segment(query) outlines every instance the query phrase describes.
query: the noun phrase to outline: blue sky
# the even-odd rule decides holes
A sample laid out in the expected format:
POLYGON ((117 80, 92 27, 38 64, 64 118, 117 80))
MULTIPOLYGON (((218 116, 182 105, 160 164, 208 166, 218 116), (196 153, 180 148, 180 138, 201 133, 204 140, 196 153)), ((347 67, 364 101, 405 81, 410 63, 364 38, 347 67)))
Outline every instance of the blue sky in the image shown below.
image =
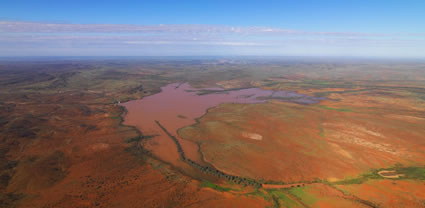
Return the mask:
POLYGON ((259 1, 247 0, 241 1, 221 0, 209 1, 205 0, 189 1, 115 1, 107 0, 101 1, 75 0, 71 1, 43 0, 2 0, 0 4, 0 56, 65 55, 99 56, 110 55, 148 56, 153 55, 256 55, 289 56, 293 55, 320 56, 362 56, 395 57, 425 57, 425 0, 301 0, 259 1))

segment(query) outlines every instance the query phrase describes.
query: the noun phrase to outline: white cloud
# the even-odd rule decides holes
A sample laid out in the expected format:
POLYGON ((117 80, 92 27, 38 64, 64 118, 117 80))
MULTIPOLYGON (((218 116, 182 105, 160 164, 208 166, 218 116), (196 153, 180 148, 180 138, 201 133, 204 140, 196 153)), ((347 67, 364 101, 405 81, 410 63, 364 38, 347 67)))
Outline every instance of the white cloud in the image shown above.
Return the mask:
POLYGON ((10 21, 0 21, 0 32, 3 33, 77 33, 185 33, 196 34, 201 33, 224 34, 226 33, 231 34, 250 34, 254 35, 259 34, 294 35, 320 35, 343 36, 381 36, 384 34, 374 34, 350 32, 314 32, 295 30, 291 30, 279 28, 263 27, 236 27, 212 25, 140 25, 118 24, 74 24, 52 23, 24 22, 10 21))
POLYGON ((319 55, 355 54, 364 53, 364 55, 381 53, 385 54, 402 55, 415 53, 421 55, 425 54, 425 34, 376 34, 353 32, 341 32, 305 31, 266 27, 238 27, 211 25, 136 25, 114 24, 66 24, 27 22, 0 21, 0 55, 21 54, 27 54, 39 55, 45 52, 51 55, 56 49, 58 55, 67 55, 72 54, 91 55, 86 53, 95 53, 113 55, 119 54, 138 55, 154 54, 167 55, 179 54, 184 55, 224 55, 229 54, 238 55, 289 55, 294 54, 299 55, 303 53, 310 55, 314 54, 319 55))

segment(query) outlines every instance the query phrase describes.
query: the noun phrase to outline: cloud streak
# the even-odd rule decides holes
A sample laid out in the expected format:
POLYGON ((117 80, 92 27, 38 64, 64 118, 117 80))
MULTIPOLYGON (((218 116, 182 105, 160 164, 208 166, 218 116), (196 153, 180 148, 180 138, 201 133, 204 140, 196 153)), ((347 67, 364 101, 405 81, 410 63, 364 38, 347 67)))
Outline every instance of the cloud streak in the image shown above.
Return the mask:
POLYGON ((352 36, 383 36, 387 34, 369 33, 343 32, 316 32, 286 29, 267 27, 239 27, 210 25, 139 25, 117 24, 72 24, 50 23, 27 22, 5 21, 0 21, 0 32, 5 33, 68 33, 72 32, 85 33, 178 33, 199 34, 203 33, 220 34, 234 34, 251 35, 266 34, 289 35, 309 35, 352 36))
POLYGON ((353 55, 416 56, 425 54, 425 34, 395 34, 347 32, 306 31, 267 27, 238 27, 214 25, 137 25, 115 24, 76 24, 0 21, 0 56, 31 55, 156 55, 303 55, 353 55))

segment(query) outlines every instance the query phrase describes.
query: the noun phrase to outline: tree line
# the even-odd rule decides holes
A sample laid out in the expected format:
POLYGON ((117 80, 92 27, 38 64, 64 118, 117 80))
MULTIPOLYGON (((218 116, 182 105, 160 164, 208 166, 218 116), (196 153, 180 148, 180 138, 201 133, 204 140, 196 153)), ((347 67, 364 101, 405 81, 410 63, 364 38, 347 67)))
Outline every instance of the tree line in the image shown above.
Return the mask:
POLYGON ((156 123, 167 135, 169 137, 173 140, 176 145, 178 153, 180 157, 184 162, 197 169, 203 172, 226 180, 238 184, 249 186, 253 186, 257 188, 261 188, 261 183, 253 179, 237 176, 228 174, 221 171, 213 167, 207 166, 202 165, 186 157, 182 147, 177 138, 167 131, 165 127, 160 124, 161 123, 156 120, 155 121, 156 123))

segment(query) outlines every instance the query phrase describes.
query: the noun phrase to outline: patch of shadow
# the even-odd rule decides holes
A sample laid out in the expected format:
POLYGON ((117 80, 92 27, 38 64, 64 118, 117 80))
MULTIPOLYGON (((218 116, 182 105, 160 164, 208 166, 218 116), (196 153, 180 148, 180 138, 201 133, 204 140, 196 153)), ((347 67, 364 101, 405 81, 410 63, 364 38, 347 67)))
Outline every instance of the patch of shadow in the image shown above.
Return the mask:
POLYGON ((0 80, 0 86, 18 85, 27 85, 37 83, 45 82, 53 80, 55 77, 51 75, 44 72, 41 72, 27 71, 22 73, 21 73, 16 76, 11 76, 6 79, 2 80, 0 80))
POLYGON ((81 113, 85 116, 89 116, 92 115, 92 110, 91 112, 90 108, 85 105, 79 105, 78 108, 81 113))
POLYGON ((129 90, 128 89, 128 93, 132 94, 140 92, 143 92, 144 90, 144 89, 143 85, 139 85, 139 86, 133 88, 129 90))
POLYGON ((183 115, 177 115, 177 117, 183 119, 187 119, 187 117, 183 115))
POLYGON ((0 163, 0 192, 1 194, 2 190, 5 190, 9 183, 14 172, 14 168, 16 167, 18 163, 17 161, 9 160, 6 158, 6 154, 8 150, 3 150, 5 151, 0 152, 0 158, 1 156, 0 163))
POLYGON ((11 176, 9 174, 5 173, 1 175, 0 176, 0 190, 5 189, 8 185, 11 178, 11 176))
POLYGON ((16 104, 12 103, 0 103, 0 113, 8 113, 6 114, 12 113, 15 109, 16 108, 16 104))
POLYGON ((95 125, 85 124, 81 124, 80 127, 85 129, 85 133, 92 131, 97 130, 97 126, 95 125))
POLYGON ((149 139, 153 138, 157 136, 160 136, 158 135, 146 135, 142 136, 139 136, 131 138, 126 140, 126 143, 138 142, 145 139, 149 139))
POLYGON ((16 137, 21 138, 29 138, 31 139, 36 138, 37 134, 40 130, 39 128, 42 124, 48 120, 42 118, 36 117, 30 114, 28 114, 20 118, 19 118, 5 125, 6 129, 5 131, 7 135, 16 137))
POLYGON ((56 151, 45 156, 32 157, 21 161, 15 169, 16 171, 9 183, 13 190, 17 191, 28 190, 39 190, 45 188, 51 187, 58 182, 64 179, 68 173, 68 169, 71 165, 71 160, 62 151, 56 151))
POLYGON ((68 80, 72 77, 78 73, 76 72, 65 72, 56 77, 56 81, 55 79, 47 88, 54 89, 59 88, 63 88, 67 86, 68 84, 68 80))
POLYGON ((9 121, 7 117, 4 117, 0 116, 0 128, 4 126, 9 123, 9 121))
POLYGON ((13 122, 7 130, 7 134, 12 135, 19 138, 35 138, 37 134, 38 129, 32 129, 33 126, 31 122, 27 120, 21 120, 13 122))
POLYGON ((105 71, 104 73, 99 76, 99 79, 107 80, 110 79, 114 80, 118 79, 122 79, 130 76, 129 75, 129 74, 125 72, 123 72, 112 70, 108 70, 110 71, 105 71))
POLYGON ((0 208, 12 208, 17 207, 17 205, 18 201, 24 197, 24 195, 20 193, 0 193, 0 208))
MULTIPOLYGON (((0 170, 7 170, 12 169, 16 167, 18 163, 18 161, 10 160, 8 160, 4 158, 2 159, 0 159, 0 170)), ((3 155, 0 156, 5 157, 4 153, 3 155)))

